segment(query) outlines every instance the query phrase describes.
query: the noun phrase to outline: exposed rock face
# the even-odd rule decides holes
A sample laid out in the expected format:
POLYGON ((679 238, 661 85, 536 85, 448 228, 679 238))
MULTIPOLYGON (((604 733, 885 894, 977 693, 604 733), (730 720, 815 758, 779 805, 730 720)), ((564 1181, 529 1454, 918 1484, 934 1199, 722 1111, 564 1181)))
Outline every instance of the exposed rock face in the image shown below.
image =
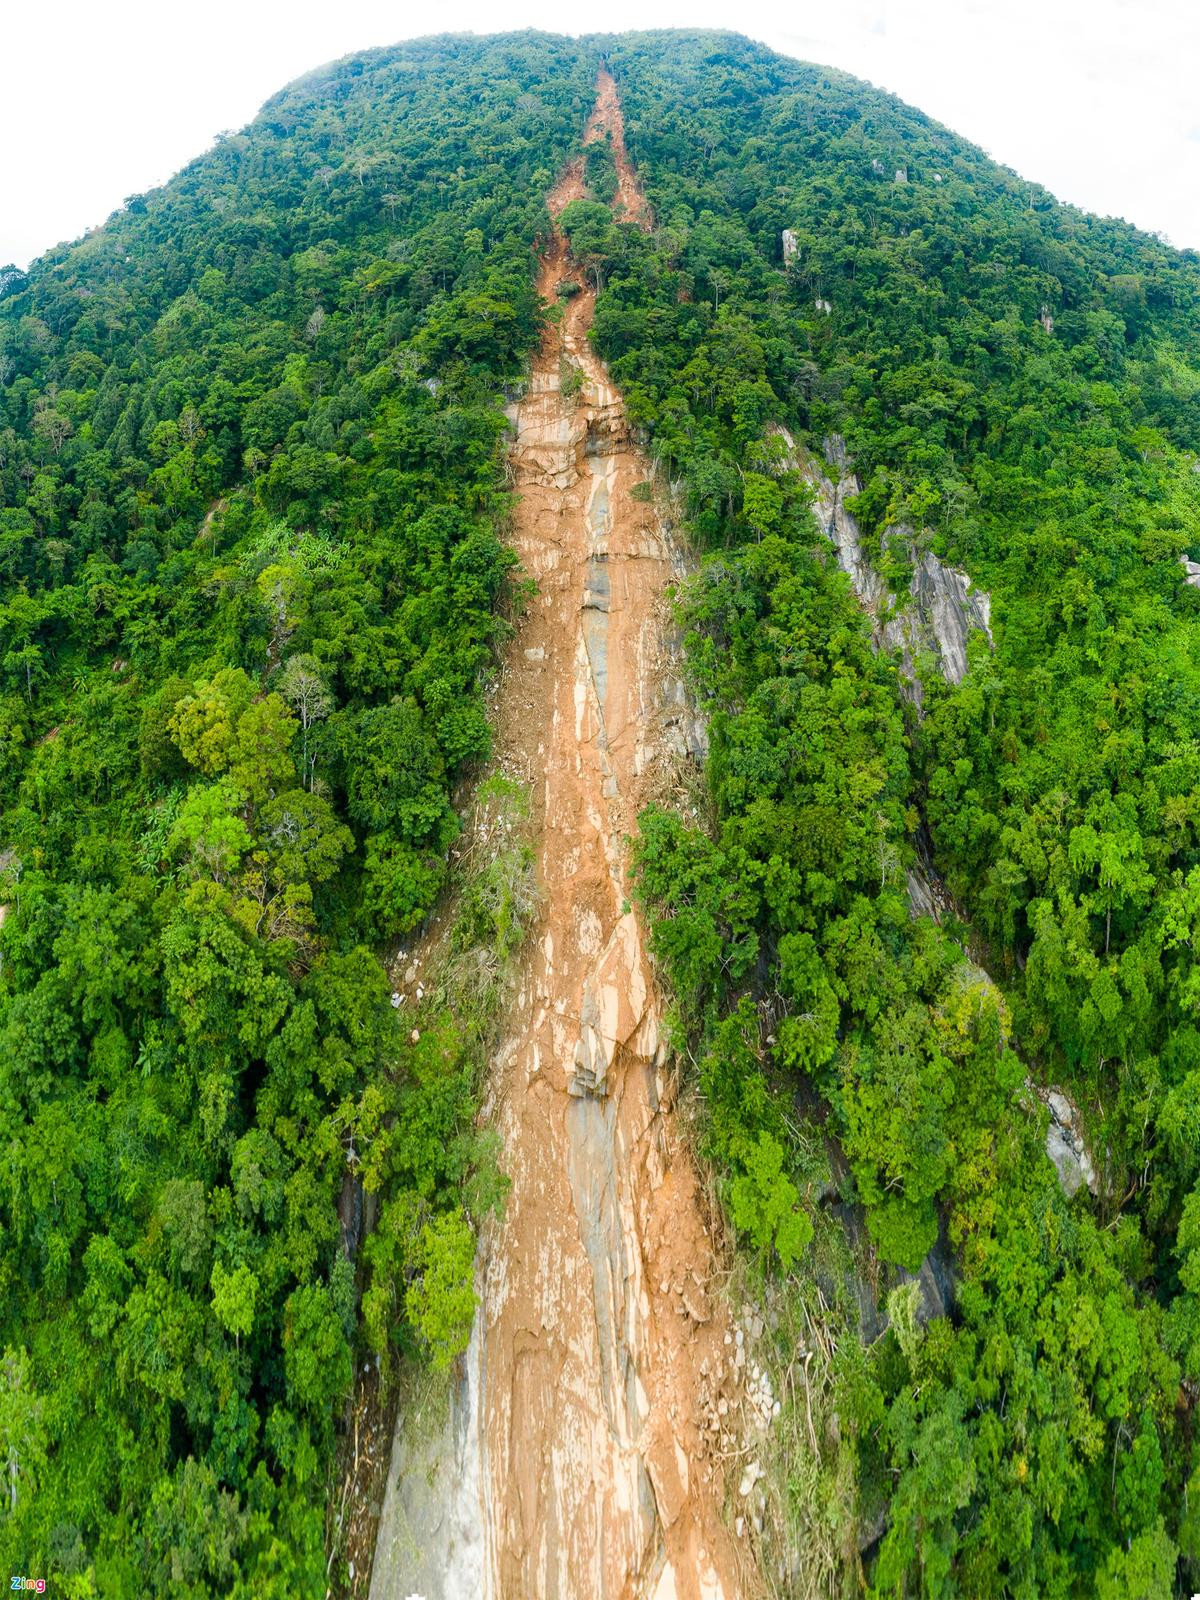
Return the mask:
POLYGON ((924 1259, 916 1274, 910 1274, 901 1269, 900 1282, 915 1281, 919 1289, 917 1319, 922 1325, 935 1318, 948 1315, 953 1311, 956 1301, 956 1285, 953 1256, 947 1243, 940 1238, 924 1259))
POLYGON ((568 1086, 571 1095, 604 1094, 609 1072, 622 1048, 662 1066, 664 1052, 658 1038, 656 1017, 650 1005, 638 926, 632 911, 619 919, 595 968, 584 981, 580 1018, 580 1038, 575 1048, 572 1072, 568 1086))
MULTIPOLYGON (((888 614, 884 610, 887 589, 863 553, 860 530, 844 501, 862 490, 858 478, 849 470, 844 441, 835 435, 825 441, 826 460, 839 472, 836 483, 811 460, 801 464, 815 493, 814 509, 820 529, 835 547, 840 568, 848 575, 858 599, 875 620, 874 637, 877 648, 900 652, 901 670, 911 698, 919 708, 924 694, 914 664, 921 653, 937 653, 944 678, 954 685, 962 682, 967 670, 967 641, 972 631, 981 631, 992 645, 990 595, 974 587, 966 573, 945 564, 928 549, 918 554, 913 529, 901 525, 886 531, 883 543, 903 542, 914 561, 909 604, 888 614)), ((1085 1184, 1092 1194, 1097 1193, 1098 1179, 1080 1130, 1078 1111, 1060 1090, 1035 1091, 1051 1113, 1045 1147, 1068 1199, 1085 1184)), ((938 877, 923 863, 906 873, 911 914, 939 917, 941 895, 938 877)), ((1200 564, 1181 556, 1187 582, 1200 588, 1200 564)), ((930 1303, 930 1285, 922 1281, 923 1304, 930 1303)))
POLYGON ((886 543, 906 545, 915 562, 909 591, 912 604, 877 623, 876 632, 881 648, 900 651, 903 672, 919 705, 921 698, 921 686, 915 670, 915 656, 929 651, 938 654, 943 675, 952 685, 961 683, 967 671, 967 642, 970 631, 982 631, 991 645, 990 595, 975 588, 967 574, 946 565, 929 549, 916 557, 912 530, 902 525, 888 531, 886 543))
POLYGON ((337 1207, 342 1251, 352 1263, 356 1258, 363 1231, 364 1211, 364 1193, 361 1181, 349 1166, 344 1174, 337 1207))
POLYGON ((906 886, 911 914, 915 917, 928 916, 936 921, 940 921, 940 904, 934 892, 933 883, 928 873, 919 865, 906 870, 906 886))
MULTIPOLYGON (((736 1600, 746 1589, 723 1517, 726 1444, 706 1428, 706 1399, 735 1408, 739 1376, 722 1361, 730 1318, 722 1300, 707 1289, 719 1266, 695 1170, 675 1130, 657 992, 639 916, 629 906, 625 848, 644 803, 676 780, 679 755, 703 747, 702 730, 685 694, 666 592, 685 564, 659 508, 634 492, 650 472, 632 439, 621 402, 587 337, 595 298, 590 287, 570 297, 561 325, 547 328, 523 397, 512 409, 513 547, 539 588, 506 661, 495 721, 500 768, 529 778, 540 903, 490 1070, 486 1116, 501 1135, 509 1191, 503 1216, 483 1228, 476 1266, 478 1301, 470 1349, 446 1424, 431 1443, 397 1434, 371 1600, 516 1600, 736 1600), (567 367, 582 381, 563 392, 567 367)), ((588 138, 610 133, 619 169, 627 173, 613 81, 604 73, 588 138)), ((539 293, 553 303, 572 266, 557 232, 542 253, 539 293)), ((582 191, 582 162, 575 162, 547 199, 552 217, 582 191)), ((634 188, 622 197, 625 215, 647 218, 634 188)))
MULTIPOLYGON (((859 1334, 864 1343, 871 1344, 885 1332, 889 1325, 887 1306, 888 1287, 913 1281, 918 1285, 917 1320, 922 1326, 935 1318, 952 1314, 956 1303, 956 1284, 952 1251, 946 1239, 939 1237, 915 1273, 899 1268, 894 1268, 894 1279, 889 1283, 888 1268, 869 1277, 860 1264, 853 1266, 843 1280, 857 1307, 859 1334)), ((873 1258, 862 1207, 837 1201, 830 1207, 838 1219, 854 1251, 856 1263, 873 1258)), ((818 1278, 823 1291, 830 1299, 837 1295, 838 1289, 832 1278, 818 1278)))
POLYGON ((481 1322, 476 1318, 468 1351, 456 1375, 447 1419, 424 1417, 419 1410, 407 1418, 407 1429, 398 1431, 388 1475, 384 1514, 375 1551, 370 1590, 371 1600, 479 1600, 493 1591, 487 1542, 488 1522, 482 1467, 480 1420, 484 1377, 481 1322))
MULTIPOLYGON (((882 603, 885 592, 883 581, 864 556, 860 531, 852 514, 847 510, 845 500, 861 492, 861 484, 856 475, 848 471, 844 443, 837 435, 826 441, 826 452, 831 464, 840 469, 836 484, 812 460, 802 463, 802 468, 815 493, 814 510, 820 529, 835 547, 839 566, 849 577, 856 596, 864 606, 874 614, 882 603)), ((788 445, 795 449, 790 435, 785 435, 788 445)))
POLYGON ((1054 1165, 1064 1194, 1070 1199, 1085 1184, 1092 1195, 1098 1191, 1098 1178, 1081 1132, 1079 1112, 1071 1100, 1060 1090, 1035 1087, 1035 1093, 1050 1112, 1046 1138, 1047 1155, 1054 1165))
MULTIPOLYGON (((1200 563, 1191 560, 1182 554, 1179 559, 1184 570, 1186 583, 1196 587, 1200 587, 1200 563)), ((1200 470, 1200 463, 1197 463, 1197 470, 1200 470)))
POLYGON ((781 238, 783 260, 785 267, 790 265, 795 259, 798 253, 798 242, 794 230, 786 229, 782 231, 781 238))
POLYGON ((886 611, 887 593, 884 581, 865 556, 858 524, 844 502, 861 491, 861 482, 849 468, 843 439, 835 435, 826 440, 826 460, 839 471, 836 484, 811 459, 802 467, 815 492, 814 510, 821 530, 834 546, 840 568, 849 576, 857 598, 875 619, 874 635, 877 648, 900 651, 902 671, 912 700, 920 706, 923 690, 915 669, 916 656, 926 652, 937 653, 944 677, 951 683, 960 684, 967 670, 967 639, 972 631, 982 631, 991 645, 990 595, 976 588, 965 573, 942 562, 931 550, 917 551, 914 531, 903 525, 887 530, 883 543, 906 545, 915 565, 907 605, 890 613, 886 611))
POLYGON ((982 632, 994 648, 994 642, 990 622, 991 602, 989 594, 974 587, 969 577, 961 571, 943 564, 936 555, 927 550, 917 567, 909 589, 919 614, 929 617, 929 624, 941 655, 943 673, 951 683, 960 684, 967 671, 966 643, 968 634, 975 630, 982 632))

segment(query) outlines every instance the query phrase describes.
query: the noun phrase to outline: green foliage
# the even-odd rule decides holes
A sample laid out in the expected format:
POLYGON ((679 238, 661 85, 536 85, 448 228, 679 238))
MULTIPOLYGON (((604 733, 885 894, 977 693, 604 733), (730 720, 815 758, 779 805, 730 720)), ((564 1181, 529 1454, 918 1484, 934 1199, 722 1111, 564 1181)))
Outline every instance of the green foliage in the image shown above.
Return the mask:
POLYGON ((480 947, 501 964, 515 951, 537 902, 532 850, 521 826, 528 814, 528 794, 518 783, 495 774, 479 787, 472 820, 472 859, 461 876, 451 943, 461 952, 480 947))
POLYGON ((756 1144, 750 1147, 744 1159, 744 1171, 733 1178, 729 1186, 729 1210, 736 1229, 747 1234, 759 1252, 774 1250, 784 1271, 790 1269, 812 1239, 814 1225, 799 1205, 799 1191, 783 1171, 784 1151, 780 1143, 767 1133, 761 1133, 756 1144))
POLYGON ((489 790, 462 847, 452 794, 490 750, 484 695, 509 574, 503 399, 541 334, 532 247, 549 225, 543 196, 579 142, 601 53, 617 77, 654 229, 612 223, 613 152, 587 147, 588 197, 563 212, 580 277, 598 292, 594 337, 705 557, 680 597, 691 681, 710 721, 707 803, 691 821, 657 810, 642 819, 637 882, 697 1060, 703 1137, 734 1224, 773 1274, 796 1274, 821 1222, 801 1113, 818 1114, 884 1263, 914 1268, 939 1234, 958 1256, 955 1316, 921 1326, 906 1299, 871 1352, 845 1341, 835 1473, 887 1491, 888 1523, 866 1576, 875 1594, 1158 1595, 1200 1580, 1190 1396, 1200 1375, 1200 967, 1200 614, 1176 557, 1200 554, 1200 275, 1194 255, 1062 206, 883 93, 723 34, 425 41, 336 63, 276 95, 256 121, 79 244, 4 280, 0 309, 0 953, 0 1350, 0 1443, 10 1471, 1 1541, 67 1593, 304 1594, 326 1583, 321 1497, 355 1345, 447 1363, 471 1325, 472 1224, 503 1188, 472 1126, 487 1023, 536 894, 518 796, 489 790), (908 579, 893 527, 904 522, 992 593, 995 651, 977 641, 962 685, 926 675, 921 719, 912 717, 822 539, 781 428, 812 446, 840 431, 863 485, 853 507, 893 589, 908 579), (414 1042, 393 1011, 375 942, 416 930, 448 877, 460 884, 442 993, 414 1042), (1100 1201, 1063 1202, 1021 1090, 1027 1071, 1070 1088, 1104 1157, 1100 1201), (910 918, 904 890, 919 828, 1005 995, 964 956, 965 930, 910 918), (347 1174, 380 1195, 380 1225, 366 1245, 360 1328, 335 1210, 347 1174))
POLYGON ((416 1275, 407 1288, 405 1300, 408 1317, 436 1367, 444 1369, 467 1348, 475 1306, 474 1281, 474 1233, 461 1210, 439 1214, 422 1226, 413 1255, 416 1275))
POLYGON ((878 1256, 914 1271, 939 1236, 957 1253, 959 1300, 953 1321, 921 1332, 911 1317, 880 1343, 846 1399, 860 1484, 887 1499, 888 1525, 867 1576, 878 1595, 1162 1593, 1195 1577, 1195 1538, 1181 1492, 1192 1468, 1177 1384, 1200 1352, 1190 1199, 1197 1184, 1196 905, 1196 604, 1177 567, 1198 526, 1199 269, 1194 255, 1066 208, 894 100, 828 70, 789 62, 725 34, 618 38, 606 50, 656 229, 608 228, 586 203, 564 217, 598 289, 595 342, 683 502, 704 563, 680 594, 691 682, 710 719, 709 813, 690 824, 654 811, 642 818, 638 887, 698 1060, 704 1136, 736 1224, 761 1251, 774 1173, 800 1172, 802 1107, 837 1141, 878 1256), (852 509, 894 590, 912 576, 889 529, 905 523, 991 593, 995 651, 976 640, 964 683, 950 687, 927 665, 920 720, 903 708, 894 662, 872 657, 865 624, 808 513, 806 489, 782 430, 815 448, 839 432, 863 485, 852 509), (1027 1072, 1065 1086, 1085 1111, 1092 1151, 1105 1151, 1098 1210, 1063 1203, 1020 1086, 1027 1072), (1006 995, 963 955, 963 929, 910 918, 904 890, 918 827, 1006 995))
MULTIPOLYGON (((0 1189, 0 1450, 7 1451, 0 1545, 67 1594, 293 1595, 325 1592, 322 1499, 357 1340, 444 1362, 460 1347, 473 1220, 503 1192, 493 1153, 473 1130, 479 1075, 474 1017, 409 1046, 375 944, 415 931, 441 891, 458 825, 450 793, 490 751, 485 700, 513 558, 505 546, 504 397, 541 333, 533 251, 552 174, 573 150, 590 107, 595 56, 564 42, 531 36, 503 41, 430 40, 341 62, 290 87, 162 190, 137 198, 86 240, 5 285, 0 328, 0 904, 0 1129, 8 1175, 0 1189), (339 1194, 361 1177, 388 1207, 415 1193, 422 1213, 393 1279, 366 1264, 361 1330, 337 1219, 339 1194)), ((519 934, 521 871, 499 871, 472 913, 510 950, 519 934)))
POLYGON ((332 1403, 344 1396, 351 1382, 351 1356, 338 1310, 328 1287, 318 1284, 307 1284, 293 1291, 285 1306, 283 1337, 288 1394, 295 1407, 308 1409, 319 1418, 328 1416, 332 1403))
POLYGON ((390 835, 375 835, 366 841, 362 903, 363 913, 369 918, 377 936, 383 938, 409 933, 423 922, 433 905, 445 879, 444 865, 439 857, 419 854, 412 846, 390 835))
POLYGON ((253 1326, 258 1293, 258 1280, 248 1267, 242 1265, 227 1273, 219 1262, 214 1265, 212 1277, 213 1299, 213 1312, 220 1324, 240 1342, 241 1335, 249 1335, 253 1326))
POLYGON ((606 206, 611 206, 616 197, 618 189, 618 177, 610 139, 606 136, 603 140, 597 140, 587 145, 585 152, 584 171, 585 184, 596 201, 606 206))

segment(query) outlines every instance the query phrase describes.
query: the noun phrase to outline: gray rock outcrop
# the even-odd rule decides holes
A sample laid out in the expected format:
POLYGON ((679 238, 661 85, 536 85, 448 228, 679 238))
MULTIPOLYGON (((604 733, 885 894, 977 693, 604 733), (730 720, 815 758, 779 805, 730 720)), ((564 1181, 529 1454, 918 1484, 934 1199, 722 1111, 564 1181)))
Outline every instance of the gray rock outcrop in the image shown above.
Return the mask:
MULTIPOLYGON (((859 527, 844 502, 861 491, 861 484, 849 467, 844 441, 836 434, 825 441, 825 458, 837 475, 836 482, 811 459, 799 463, 814 491, 814 512, 821 531, 835 548, 839 566, 847 575, 860 602, 873 618, 875 647, 899 653, 901 671, 909 696, 919 709, 924 694, 915 663, 920 654, 936 654, 944 679, 957 686, 967 672, 967 642, 972 632, 982 632, 992 646, 990 595, 974 586, 967 574, 942 562, 930 549, 922 549, 912 529, 901 524, 884 532, 884 549, 901 545, 914 564, 907 605, 887 609, 887 587, 864 553, 859 527)), ((1049 1112, 1045 1149, 1068 1199, 1085 1186, 1093 1196, 1098 1192, 1098 1176, 1082 1134, 1079 1110, 1061 1090, 1031 1087, 1049 1112)), ((938 916, 935 874, 922 862, 906 873, 911 914, 938 916)), ((924 1266, 921 1276, 922 1304, 937 1306, 937 1277, 926 1282, 924 1266)), ((1200 564, 1180 556, 1186 582, 1200 588, 1200 564)), ((791 461, 797 459, 792 439, 784 432, 791 461)))
POLYGON ((820 529, 835 547, 840 568, 846 573, 861 604, 873 615, 876 647, 898 652, 909 696, 919 707, 924 693, 915 667, 916 657, 925 652, 937 655, 944 677, 952 684, 962 683, 967 667, 967 642, 971 632, 981 631, 992 645, 990 595, 974 586, 967 573, 943 563, 905 524, 886 530, 884 548, 904 547, 913 563, 908 604, 889 608, 886 584, 864 553, 860 528, 845 502, 861 491, 861 482, 849 468, 844 441, 834 434, 825 443, 826 460, 837 472, 836 483, 812 459, 801 466, 814 492, 814 509, 820 529))
MULTIPOLYGON (((702 767, 708 755, 709 743, 707 723, 686 680, 683 631, 671 616, 663 619, 660 638, 661 657, 657 673, 658 700, 656 719, 659 729, 657 736, 663 748, 680 761, 691 761, 702 767)), ((679 585, 698 570, 698 561, 676 536, 671 524, 663 523, 673 582, 679 585)))
MULTIPOLYGON (((914 1274, 902 1268, 880 1268, 874 1256, 861 1206, 834 1200, 830 1208, 839 1221, 850 1244, 852 1264, 841 1281, 857 1312, 859 1334, 864 1343, 871 1344, 890 1326, 887 1305, 889 1289, 901 1284, 916 1283, 918 1292, 915 1310, 917 1323, 922 1326, 935 1318, 953 1313, 957 1298, 954 1257, 947 1240, 940 1235, 914 1274)), ((837 1298, 839 1290, 834 1277, 818 1274, 818 1281, 829 1300, 837 1298)), ((841 1166, 840 1157, 833 1156, 834 1166, 841 1166)))
POLYGON ((928 916, 937 922, 941 920, 941 909, 935 894, 931 877, 921 864, 906 869, 906 888, 911 914, 915 917, 928 916))
MULTIPOLYGON (((865 558, 860 531, 855 519, 846 506, 846 499, 861 493, 861 483, 855 474, 848 470, 844 442, 836 434, 826 441, 826 453, 831 465, 838 469, 837 482, 833 481, 810 460, 801 467, 814 492, 814 512, 821 531, 834 546, 839 566, 849 577, 857 598, 872 613, 877 612, 884 598, 885 587, 880 576, 865 558)), ((790 436, 785 435, 789 445, 794 447, 790 436)))
POLYGON ((487 1539, 486 1487, 483 1478, 480 1424, 484 1363, 481 1314, 477 1311, 467 1354, 457 1366, 445 1416, 439 1419, 437 1401, 420 1401, 406 1418, 402 1412, 390 1462, 368 1600, 475 1600, 498 1591, 487 1539))
POLYGON ((1098 1177, 1082 1134, 1078 1109, 1060 1089, 1045 1089, 1034 1086, 1034 1092, 1050 1113, 1046 1137, 1046 1153, 1055 1167, 1062 1190, 1069 1200, 1085 1185, 1093 1196, 1098 1192, 1098 1177))
POLYGON ((885 534, 885 545, 904 544, 915 568, 909 587, 910 604, 878 622, 876 631, 881 648, 900 652, 903 674, 910 684, 914 697, 920 704, 921 688, 915 669, 915 656, 925 652, 937 654, 944 678, 955 686, 963 681, 967 668, 967 640, 972 631, 981 631, 992 645, 989 594, 976 588, 964 571, 946 565, 928 548, 917 555, 917 543, 911 529, 900 525, 885 534))

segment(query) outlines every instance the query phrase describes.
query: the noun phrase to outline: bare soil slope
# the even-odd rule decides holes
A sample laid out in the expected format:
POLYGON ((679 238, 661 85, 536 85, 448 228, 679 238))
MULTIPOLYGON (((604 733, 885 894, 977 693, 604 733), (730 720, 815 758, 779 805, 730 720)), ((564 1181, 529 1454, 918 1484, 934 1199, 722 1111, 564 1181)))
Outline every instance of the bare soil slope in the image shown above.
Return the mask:
MULTIPOLYGON (((498 760, 532 782, 543 909, 527 951, 486 1108, 503 1136, 503 1163, 513 1182, 505 1214, 481 1247, 479 1315, 452 1431, 457 1465, 439 1490, 459 1566, 466 1548, 476 1590, 513 1600, 732 1600, 746 1591, 720 1514, 726 1486, 717 1418, 735 1405, 728 1318, 713 1283, 718 1264, 694 1167, 674 1131, 659 997, 626 881, 627 840, 641 806, 689 741, 689 714, 675 679, 663 597, 679 559, 653 505, 630 497, 650 471, 631 441, 621 401, 587 340, 594 298, 586 289, 569 299, 561 327, 547 329, 524 399, 514 409, 515 547, 539 591, 514 644, 499 693, 498 760)), ((611 78, 602 73, 586 139, 611 136, 620 179, 616 215, 644 223, 649 215, 624 149, 619 102, 611 78)), ((541 256, 540 291, 552 305, 573 269, 557 229, 541 256)), ((583 192, 581 163, 572 165, 548 198, 552 217, 583 192)), ((428 1600, 456 1591, 436 1574, 448 1565, 427 1548, 420 1572, 428 1600)), ((375 1596, 410 1593, 383 1585, 383 1560, 377 1561, 375 1596)))

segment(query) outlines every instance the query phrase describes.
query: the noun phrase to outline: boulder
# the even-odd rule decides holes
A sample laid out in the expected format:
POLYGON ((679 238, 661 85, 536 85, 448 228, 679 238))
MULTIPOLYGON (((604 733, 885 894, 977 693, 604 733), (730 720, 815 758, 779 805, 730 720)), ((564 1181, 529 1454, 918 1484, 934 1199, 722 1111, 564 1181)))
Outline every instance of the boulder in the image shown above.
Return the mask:
POLYGON ((1067 1198, 1072 1198, 1085 1184, 1092 1196, 1098 1192, 1098 1176, 1083 1137, 1078 1107, 1059 1089, 1034 1087, 1034 1092, 1050 1112, 1045 1145, 1047 1155, 1055 1167, 1061 1187, 1067 1198))

